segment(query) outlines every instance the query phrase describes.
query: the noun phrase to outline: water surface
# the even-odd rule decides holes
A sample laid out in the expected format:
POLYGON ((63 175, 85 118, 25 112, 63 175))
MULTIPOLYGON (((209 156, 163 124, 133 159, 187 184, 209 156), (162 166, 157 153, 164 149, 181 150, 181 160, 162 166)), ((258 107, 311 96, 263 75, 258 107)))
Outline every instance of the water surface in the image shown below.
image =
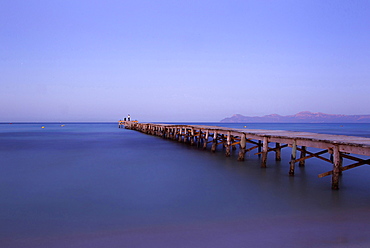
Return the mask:
MULTIPOLYGON (((331 165, 316 159, 307 160, 305 168, 297 167, 295 177, 288 177, 290 150, 284 149, 282 162, 275 162, 271 153, 265 170, 260 167, 259 157, 249 153, 244 162, 238 162, 236 153, 229 158, 225 157, 222 148, 213 153, 180 143, 126 129, 118 129, 116 123, 68 123, 63 126, 59 123, 36 123, 32 124, 0 124, 0 196, 0 247, 269 247, 368 247, 370 240, 367 234, 370 227, 370 170, 367 165, 344 172, 339 191, 331 191, 329 177, 319 179, 316 175, 331 170, 331 165)), ((214 123, 218 125, 238 128, 291 130, 370 137, 370 124, 238 124, 214 123)))

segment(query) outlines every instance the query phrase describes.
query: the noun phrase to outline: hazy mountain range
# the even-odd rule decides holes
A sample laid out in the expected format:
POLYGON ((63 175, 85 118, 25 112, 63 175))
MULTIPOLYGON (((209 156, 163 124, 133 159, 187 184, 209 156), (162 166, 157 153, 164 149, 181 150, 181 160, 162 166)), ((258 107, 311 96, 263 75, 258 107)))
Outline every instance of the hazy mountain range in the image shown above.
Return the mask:
POLYGON ((269 123, 273 122, 282 123, 370 123, 370 115, 342 115, 328 114, 317 112, 319 113, 313 113, 308 111, 304 111, 293 115, 282 116, 277 114, 274 114, 262 116, 255 116, 251 117, 238 114, 236 114, 230 117, 222 119, 221 122, 247 123, 247 122, 251 123, 260 122, 269 123))

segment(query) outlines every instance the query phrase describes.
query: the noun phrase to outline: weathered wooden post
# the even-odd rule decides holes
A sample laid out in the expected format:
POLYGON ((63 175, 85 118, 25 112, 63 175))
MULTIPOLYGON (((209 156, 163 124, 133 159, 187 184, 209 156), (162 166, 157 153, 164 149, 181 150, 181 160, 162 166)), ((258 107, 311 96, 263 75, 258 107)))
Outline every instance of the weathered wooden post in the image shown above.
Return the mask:
POLYGON ((178 135, 177 139, 180 143, 182 140, 182 129, 180 126, 178 129, 178 135))
POLYGON ((199 129, 199 133, 197 139, 197 147, 199 148, 201 146, 202 138, 202 131, 203 130, 199 129))
POLYGON ((261 157, 262 145, 262 141, 260 140, 258 140, 258 157, 260 158, 261 157))
POLYGON ((176 139, 177 140, 181 139, 181 128, 177 127, 176 132, 176 136, 177 134, 176 139))
POLYGON ((172 140, 175 140, 176 139, 177 131, 177 127, 173 127, 172 130, 172 140))
POLYGON ((214 131, 214 135, 212 143, 211 151, 214 152, 216 151, 217 145, 217 131, 214 131))
POLYGON ((158 126, 157 126, 153 126, 153 131, 154 135, 159 136, 159 131, 160 133, 159 128, 158 126))
POLYGON ((289 173, 290 176, 294 176, 295 164, 297 148, 296 140, 293 140, 292 149, 290 164, 290 168, 289 173))
POLYGON ((184 129, 184 137, 183 142, 186 143, 188 142, 188 138, 189 134, 188 136, 188 131, 186 127, 184 129))
POLYGON ((188 129, 187 132, 187 143, 189 143, 190 145, 191 141, 191 129, 188 129))
POLYGON ((173 127, 172 132, 172 140, 176 140, 177 134, 177 127, 173 127))
POLYGON ((171 129, 171 127, 167 127, 166 130, 167 130, 166 133, 166 137, 167 139, 171 138, 172 127, 171 129))
POLYGON ((268 149, 268 137, 263 137, 263 141, 262 156, 261 166, 262 168, 266 168, 267 161, 268 149))
POLYGON ((205 134, 203 146, 203 149, 206 149, 207 147, 208 140, 209 136, 209 130, 207 129, 205 134))
POLYGON ((306 157, 306 146, 302 146, 301 149, 300 155, 300 159, 301 159, 303 160, 299 161, 299 166, 301 167, 305 166, 305 160, 302 158, 306 157))
POLYGON ((190 143, 193 147, 195 141, 194 128, 191 128, 190 131, 190 143))
POLYGON ((178 142, 181 142, 182 140, 182 129, 184 128, 180 127, 178 131, 178 142))
POLYGON ((166 130, 166 134, 165 136, 168 140, 170 138, 171 134, 171 127, 166 127, 165 130, 166 130))
POLYGON ((275 150, 276 148, 275 153, 275 160, 277 161, 281 161, 281 150, 280 143, 276 143, 275 146, 275 150))
POLYGON ((169 127, 168 132, 168 138, 171 139, 172 139, 173 135, 173 127, 169 127))
POLYGON ((165 138, 166 136, 166 130, 167 128, 166 127, 162 127, 162 137, 165 138))
POLYGON ((342 162, 339 146, 335 145, 333 148, 333 160, 334 158, 333 164, 332 183, 332 189, 334 190, 338 190, 339 188, 339 178, 341 171, 342 162))
POLYGON ((226 151, 225 153, 226 157, 230 157, 231 140, 231 132, 228 132, 227 135, 226 147, 226 151))
POLYGON ((246 135, 244 134, 242 134, 240 141, 240 148, 238 157, 238 161, 244 161, 245 156, 246 140, 246 135))

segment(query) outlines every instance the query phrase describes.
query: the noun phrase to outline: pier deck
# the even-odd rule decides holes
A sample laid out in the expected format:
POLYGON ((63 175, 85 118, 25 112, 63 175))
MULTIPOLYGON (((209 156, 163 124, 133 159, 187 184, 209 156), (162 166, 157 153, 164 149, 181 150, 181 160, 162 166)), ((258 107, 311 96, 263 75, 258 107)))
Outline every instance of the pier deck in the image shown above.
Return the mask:
POLYGON ((281 160, 281 149, 291 147, 291 154, 289 175, 294 176, 295 167, 298 162, 300 167, 305 165, 305 160, 311 158, 317 158, 332 164, 333 170, 317 175, 321 177, 332 175, 332 189, 339 189, 339 177, 343 171, 367 164, 370 164, 370 159, 365 157, 370 157, 370 138, 353 136, 320 134, 316 133, 275 130, 247 129, 237 129, 225 127, 197 125, 157 124, 120 121, 119 126, 149 134, 171 139, 197 146, 206 149, 208 144, 211 144, 211 151, 215 152, 218 145, 223 145, 226 149, 225 156, 230 156, 230 149, 236 150, 239 146, 238 160, 243 161, 247 152, 257 149, 256 155, 262 156, 261 163, 261 167, 266 167, 267 155, 270 152, 275 152, 275 160, 281 160), (350 161, 350 164, 343 166, 343 159, 350 161), (322 149, 319 151, 309 151, 308 148, 322 149), (329 158, 321 156, 326 153, 330 154, 329 158), (298 159, 297 152, 301 153, 298 159))

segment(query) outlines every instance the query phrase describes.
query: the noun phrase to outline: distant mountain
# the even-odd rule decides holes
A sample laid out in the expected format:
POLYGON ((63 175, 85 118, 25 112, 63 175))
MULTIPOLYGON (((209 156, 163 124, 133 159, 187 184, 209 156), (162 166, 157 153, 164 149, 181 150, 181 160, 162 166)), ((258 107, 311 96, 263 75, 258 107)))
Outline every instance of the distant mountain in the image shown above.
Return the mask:
POLYGON ((264 122, 265 123, 277 122, 278 123, 370 123, 370 115, 342 115, 328 114, 317 112, 319 113, 313 113, 308 111, 304 111, 293 115, 282 116, 277 114, 274 114, 262 116, 255 116, 251 117, 238 114, 232 116, 221 120, 221 122, 247 123, 253 123, 255 122, 260 123, 264 122))

